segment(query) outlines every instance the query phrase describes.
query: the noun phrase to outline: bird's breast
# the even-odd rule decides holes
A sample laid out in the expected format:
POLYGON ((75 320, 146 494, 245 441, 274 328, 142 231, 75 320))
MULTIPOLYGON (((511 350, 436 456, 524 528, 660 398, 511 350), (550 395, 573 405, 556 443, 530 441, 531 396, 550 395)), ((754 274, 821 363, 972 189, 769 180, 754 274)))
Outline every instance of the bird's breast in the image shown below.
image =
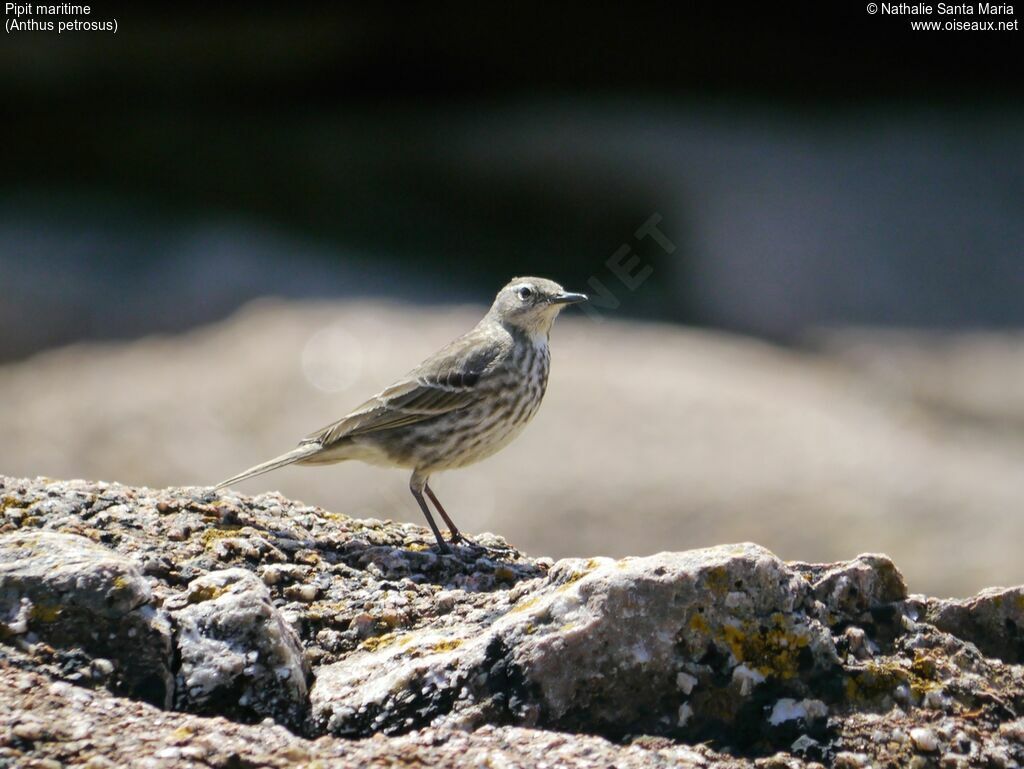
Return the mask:
POLYGON ((377 457, 376 451, 391 465, 415 468, 423 473, 462 467, 484 459, 508 445, 522 430, 537 412, 546 390, 550 361, 546 339, 536 340, 523 337, 516 340, 497 365, 479 377, 472 387, 474 399, 464 406, 415 423, 356 437, 353 444, 368 444, 358 458, 373 462, 377 457))
POLYGON ((550 364, 548 345, 517 345, 503 363, 476 384, 479 396, 475 403, 448 415, 435 424, 435 442, 427 451, 420 450, 420 467, 432 470, 452 469, 474 463, 492 455, 515 439, 536 413, 545 393, 550 364))

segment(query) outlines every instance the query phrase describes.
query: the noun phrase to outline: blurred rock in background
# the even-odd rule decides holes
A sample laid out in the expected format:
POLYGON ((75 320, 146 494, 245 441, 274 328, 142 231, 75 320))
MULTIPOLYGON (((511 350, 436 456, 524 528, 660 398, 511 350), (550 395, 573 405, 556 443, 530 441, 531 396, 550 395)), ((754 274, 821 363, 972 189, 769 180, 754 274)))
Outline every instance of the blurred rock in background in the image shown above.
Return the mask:
MULTIPOLYGON (((1024 351, 1019 335, 962 335, 913 344, 914 356, 898 355, 900 339, 870 333, 820 342, 825 353, 801 353, 741 337, 650 323, 604 320, 566 314, 554 329, 552 375, 545 404, 532 424, 510 448, 478 465, 438 476, 435 487, 455 519, 466 532, 490 530, 532 553, 634 555, 741 540, 759 541, 791 559, 830 559, 866 551, 884 551, 899 559, 913 591, 965 595, 989 584, 1022 582, 1024 435, 1020 430, 1019 376, 1013 376, 1024 351)), ((175 336, 68 347, 0 368, 0 403, 18 405, 0 412, 0 466, 8 475, 95 478, 154 486, 211 484, 291 447, 300 437, 335 419, 477 321, 484 306, 422 307, 360 300, 338 304, 257 302, 223 323, 175 336)), ((240 485, 244 492, 278 489, 288 496, 351 515, 421 522, 403 472, 352 463, 325 468, 288 468, 240 485)))

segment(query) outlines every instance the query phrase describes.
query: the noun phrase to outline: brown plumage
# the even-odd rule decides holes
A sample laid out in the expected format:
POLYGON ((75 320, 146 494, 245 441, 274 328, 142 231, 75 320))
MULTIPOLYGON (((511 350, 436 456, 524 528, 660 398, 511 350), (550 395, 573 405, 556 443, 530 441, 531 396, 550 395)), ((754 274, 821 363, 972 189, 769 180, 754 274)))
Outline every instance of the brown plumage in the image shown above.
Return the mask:
POLYGON ((294 450, 248 470, 217 485, 218 489, 289 464, 328 464, 353 459, 375 464, 413 469, 409 485, 443 552, 450 551, 424 500, 424 493, 429 497, 450 529, 453 543, 464 539, 427 484, 433 472, 463 467, 492 455, 513 440, 538 410, 545 391, 550 363, 548 336, 555 318, 565 305, 587 300, 586 295, 567 292, 551 280, 528 277, 514 279, 499 292, 488 313, 473 329, 441 349, 403 377, 336 422, 306 437, 294 450))

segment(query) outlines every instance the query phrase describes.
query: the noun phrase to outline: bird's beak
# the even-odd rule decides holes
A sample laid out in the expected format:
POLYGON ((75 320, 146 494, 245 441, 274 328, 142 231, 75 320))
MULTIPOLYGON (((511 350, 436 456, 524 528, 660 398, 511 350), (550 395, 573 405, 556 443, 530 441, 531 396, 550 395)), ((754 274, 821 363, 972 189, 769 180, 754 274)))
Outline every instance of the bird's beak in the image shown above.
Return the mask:
POLYGON ((588 301, 588 296, 582 293, 562 292, 551 299, 552 304, 574 304, 588 301))

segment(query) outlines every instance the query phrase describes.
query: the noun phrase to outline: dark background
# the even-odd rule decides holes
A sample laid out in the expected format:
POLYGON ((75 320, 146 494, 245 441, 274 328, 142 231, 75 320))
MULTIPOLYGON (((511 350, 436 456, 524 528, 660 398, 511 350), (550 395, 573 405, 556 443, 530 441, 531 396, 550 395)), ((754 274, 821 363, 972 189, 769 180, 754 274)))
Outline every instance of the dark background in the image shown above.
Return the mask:
POLYGON ((1021 216, 1024 200, 1021 33, 910 32, 908 18, 867 14, 864 2, 778 4, 755 8, 722 4, 565 4, 483 8, 469 4, 260 4, 219 9, 178 3, 156 6, 95 2, 91 19, 118 18, 119 33, 7 34, 0 45, 3 162, 0 166, 0 357, 15 358, 66 341, 180 329, 226 315, 253 296, 386 295, 427 302, 486 298, 513 274, 541 273, 575 287, 613 280, 603 262, 655 211, 678 248, 672 255, 650 248, 639 254, 658 278, 623 298, 623 313, 737 329, 791 342, 813 325, 838 323, 1001 327, 1024 322, 1021 216))
MULTIPOLYGON (((495 531, 529 553, 627 556, 749 539, 791 558, 823 563, 867 551, 890 553, 915 590, 951 596, 1024 580, 1019 544, 1024 536, 1024 106, 1020 32, 911 31, 909 16, 868 15, 865 1, 747 5, 652 3, 493 6, 449 4, 117 4, 96 0, 92 20, 118 19, 119 33, 5 33, 0 51, 0 472, 19 477, 88 478, 155 487, 210 484, 286 450, 295 440, 344 413, 476 322, 498 288, 514 275, 539 274, 620 304, 599 306, 600 324, 573 308, 556 324, 551 381, 542 411, 521 438, 487 462, 431 481, 464 531, 495 531), (624 244, 647 279, 627 287, 608 263, 624 244), (654 216, 674 249, 635 235, 654 216)), ((292 467, 245 483, 232 492, 281 494, 353 516, 422 522, 402 472, 354 464, 323 471, 292 467)))

